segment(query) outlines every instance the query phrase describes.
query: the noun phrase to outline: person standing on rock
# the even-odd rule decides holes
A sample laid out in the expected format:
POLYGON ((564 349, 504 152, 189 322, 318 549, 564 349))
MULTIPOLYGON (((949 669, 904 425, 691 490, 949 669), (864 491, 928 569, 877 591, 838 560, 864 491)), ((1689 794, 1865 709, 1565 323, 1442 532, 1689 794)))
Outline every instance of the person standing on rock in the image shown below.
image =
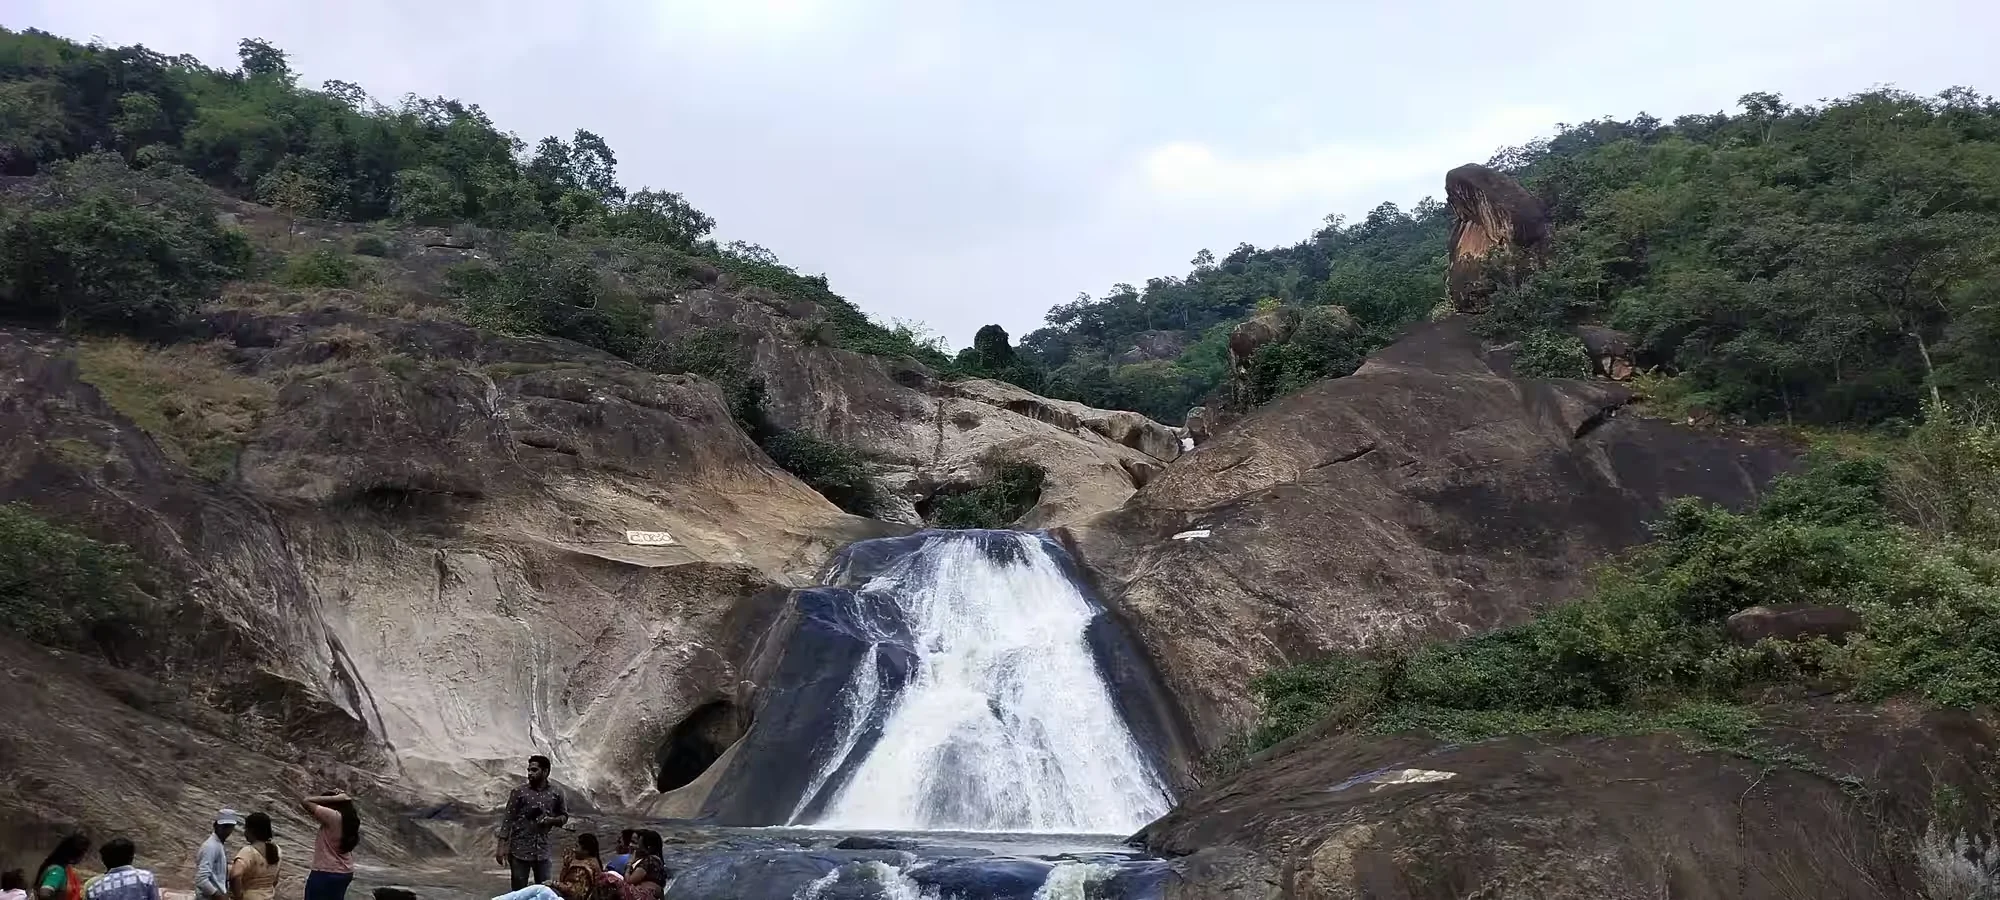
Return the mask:
POLYGON ((198 900, 227 900, 229 894, 227 841, 240 822, 233 809, 224 808, 220 811, 214 820, 211 834, 198 851, 195 882, 195 890, 198 900))
POLYGON ((100 849, 100 859, 106 869, 106 873, 90 880, 85 888, 85 900, 162 900, 153 872, 133 867, 136 849, 132 841, 121 837, 106 842, 100 849))
POLYGON ((229 864, 229 877, 233 900, 273 900, 279 875, 279 853, 273 841, 272 823, 268 815, 260 812, 249 815, 244 822, 246 844, 229 864))
POLYGON ((549 879, 551 860, 550 831, 565 824, 568 819, 563 794, 549 782, 551 763, 546 756, 536 755, 529 758, 527 783, 516 787, 511 793, 496 836, 495 863, 509 866, 512 890, 517 891, 549 879))
POLYGON ((311 868, 304 887, 304 900, 343 900, 353 878, 352 853, 360 842, 360 820, 353 799, 344 793, 334 792, 302 799, 302 807, 320 824, 315 838, 311 868))

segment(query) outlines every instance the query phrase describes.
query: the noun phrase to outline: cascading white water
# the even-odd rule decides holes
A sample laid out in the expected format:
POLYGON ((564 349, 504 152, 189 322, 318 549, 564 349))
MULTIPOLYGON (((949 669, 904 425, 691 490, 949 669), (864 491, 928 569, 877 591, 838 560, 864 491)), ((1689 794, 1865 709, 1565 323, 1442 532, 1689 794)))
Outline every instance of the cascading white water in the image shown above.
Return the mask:
MULTIPOLYGON (((1167 811, 1170 795, 1133 738, 1094 662, 1085 631, 1096 612, 1035 535, 943 532, 869 582, 860 592, 893 595, 903 607, 918 659, 912 681, 894 696, 881 735, 814 825, 843 829, 998 831, 1068 833, 1130 833, 1167 811), (1010 540, 1017 552, 989 553, 995 538, 1010 540)), ((849 709, 850 722, 867 710, 849 709)), ((851 695, 849 701, 881 702, 851 695)))

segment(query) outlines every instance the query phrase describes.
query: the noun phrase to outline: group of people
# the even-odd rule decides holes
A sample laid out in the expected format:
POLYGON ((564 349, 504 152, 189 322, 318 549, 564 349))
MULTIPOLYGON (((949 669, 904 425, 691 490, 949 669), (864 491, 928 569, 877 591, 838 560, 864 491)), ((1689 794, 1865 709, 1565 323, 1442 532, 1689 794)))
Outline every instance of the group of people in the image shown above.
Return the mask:
MULTIPOLYGON (((673 875, 665 863, 663 838, 658 831, 634 829, 622 831, 612 859, 604 862, 596 834, 580 833, 557 867, 552 865, 552 835, 569 821, 563 793, 549 782, 550 759, 539 755, 529 758, 527 782, 512 791, 496 834, 495 861, 509 869, 513 889, 494 900, 659 900, 673 875)), ((85 880, 78 871, 92 847, 88 836, 73 834, 64 838, 36 871, 32 883, 20 869, 0 873, 0 900, 162 900, 154 873, 135 866, 138 851, 130 838, 114 838, 97 849, 105 873, 85 880)), ((276 900, 283 866, 269 815, 257 812, 240 819, 232 809, 222 809, 214 819, 210 835, 197 852, 193 888, 197 900, 276 900), (246 842, 232 857, 227 844, 240 826, 246 842)), ((360 820, 352 799, 343 793, 301 798, 302 809, 318 824, 309 871, 303 885, 303 900, 344 900, 353 878, 352 854, 360 842, 360 820)))
MULTIPOLYGON (((151 870, 136 867, 137 847, 128 837, 112 838, 97 849, 104 873, 86 880, 79 871, 91 850, 91 839, 80 833, 64 837, 38 868, 31 883, 19 869, 0 874, 0 900, 161 900, 158 881, 151 870)), ((225 808, 216 815, 209 835, 197 852, 193 887, 197 900, 274 900, 280 880, 281 856, 273 840, 272 819, 262 812, 239 818, 234 810, 225 808), (227 844, 240 826, 246 844, 231 857, 227 844)), ((335 793, 301 799, 302 808, 319 824, 310 869, 304 885, 304 900, 343 900, 353 876, 351 855, 360 840, 360 822, 353 801, 344 794, 335 793)))
POLYGON ((552 873, 553 831, 569 822, 563 794, 549 782, 550 760, 537 754, 528 760, 527 782, 512 791, 496 833, 495 862, 509 869, 513 889, 494 900, 659 900, 672 875, 665 863, 663 839, 657 831, 624 829, 609 863, 603 860, 597 835, 581 832, 552 873))

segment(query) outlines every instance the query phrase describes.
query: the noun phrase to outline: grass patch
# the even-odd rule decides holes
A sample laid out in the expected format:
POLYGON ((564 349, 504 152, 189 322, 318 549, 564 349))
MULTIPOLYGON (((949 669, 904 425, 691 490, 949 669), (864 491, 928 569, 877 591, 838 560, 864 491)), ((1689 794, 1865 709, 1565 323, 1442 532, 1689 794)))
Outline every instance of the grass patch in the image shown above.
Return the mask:
POLYGON ((275 400, 275 386, 240 374, 227 367, 216 345, 178 345, 155 347, 124 339, 84 340, 75 353, 82 379, 96 387, 111 406, 153 437, 169 457, 211 480, 225 479, 232 471, 241 446, 275 400))
POLYGON ((108 460, 109 456, 106 451, 91 442, 76 438, 61 438, 50 442, 50 448, 56 456, 71 466, 84 469, 96 468, 108 460))

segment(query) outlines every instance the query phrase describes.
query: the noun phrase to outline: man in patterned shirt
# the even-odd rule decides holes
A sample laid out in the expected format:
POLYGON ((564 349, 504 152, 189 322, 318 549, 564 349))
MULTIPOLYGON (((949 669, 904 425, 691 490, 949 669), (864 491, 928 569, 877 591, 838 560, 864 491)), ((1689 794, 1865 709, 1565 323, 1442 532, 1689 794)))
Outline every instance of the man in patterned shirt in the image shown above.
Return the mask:
POLYGON ((516 787, 511 794, 496 836, 496 862, 509 867, 513 891, 518 891, 532 884, 546 882, 550 876, 551 858, 550 830, 567 823, 566 805, 562 793, 549 782, 550 761, 546 756, 536 755, 529 758, 527 784, 516 787))
POLYGON ((85 900, 162 900, 152 872, 132 866, 136 853, 134 843, 122 837, 113 839, 100 846, 100 859, 108 871, 86 883, 84 890, 85 900))

